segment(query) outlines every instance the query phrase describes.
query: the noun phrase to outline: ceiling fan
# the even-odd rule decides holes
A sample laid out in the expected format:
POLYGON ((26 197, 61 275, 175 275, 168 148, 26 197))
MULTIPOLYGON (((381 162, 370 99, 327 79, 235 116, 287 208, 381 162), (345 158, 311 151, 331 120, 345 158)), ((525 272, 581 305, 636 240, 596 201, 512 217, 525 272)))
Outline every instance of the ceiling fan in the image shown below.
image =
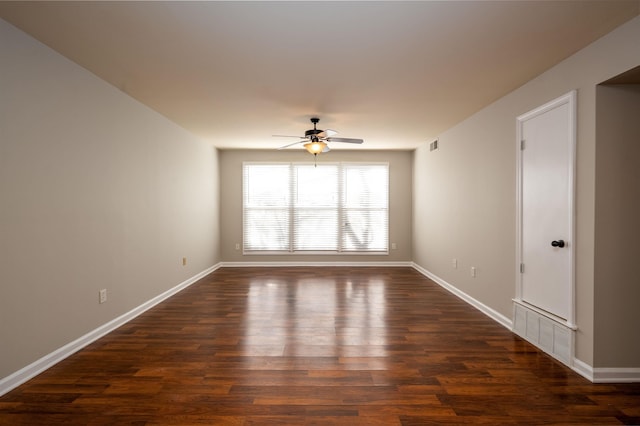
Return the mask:
POLYGON ((317 129, 317 123, 321 120, 317 117, 313 117, 309 120, 313 123, 313 129, 307 130, 304 136, 274 135, 274 137, 295 137, 302 140, 277 148, 280 149, 284 149, 299 144, 304 144, 304 146, 307 151, 315 156, 323 152, 328 152, 330 149, 327 143, 337 142, 344 143, 363 144, 363 139, 333 137, 337 132, 329 129, 325 130, 317 129))

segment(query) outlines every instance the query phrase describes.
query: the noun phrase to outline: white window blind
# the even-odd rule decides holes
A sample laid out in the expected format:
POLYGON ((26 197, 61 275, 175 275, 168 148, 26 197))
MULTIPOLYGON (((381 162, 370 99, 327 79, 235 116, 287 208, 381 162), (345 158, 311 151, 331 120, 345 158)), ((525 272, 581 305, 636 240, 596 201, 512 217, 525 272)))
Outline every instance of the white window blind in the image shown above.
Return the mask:
POLYGON ((245 252, 331 253, 348 252, 388 252, 388 164, 343 163, 337 164, 328 163, 315 165, 304 163, 244 163, 243 168, 243 239, 245 252))
POLYGON ((343 218, 342 251, 387 251, 388 245, 388 165, 346 164, 343 168, 343 218))
POLYGON ((293 164, 293 212, 294 216, 292 238, 293 236, 293 251, 331 251, 335 252, 339 250, 339 194, 337 190, 339 186, 338 165, 334 164, 321 164, 316 167, 312 164, 293 164))
POLYGON ((245 249, 260 251, 264 250, 289 251, 291 246, 289 237, 291 220, 290 197, 290 164, 255 164, 253 165, 245 165, 243 175, 243 190, 244 218, 243 222, 244 245, 245 249))

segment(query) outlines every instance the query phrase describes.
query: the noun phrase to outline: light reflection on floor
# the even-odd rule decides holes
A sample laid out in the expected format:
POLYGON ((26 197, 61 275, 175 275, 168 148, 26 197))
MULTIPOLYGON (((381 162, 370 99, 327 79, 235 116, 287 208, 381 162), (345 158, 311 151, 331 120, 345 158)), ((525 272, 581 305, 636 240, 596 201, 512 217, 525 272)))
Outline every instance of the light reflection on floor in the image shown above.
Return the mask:
POLYGON ((356 357, 352 362, 357 362, 357 357, 381 357, 379 368, 384 368, 385 347, 387 343, 387 326, 385 322, 385 285, 382 280, 370 279, 365 282, 339 281, 332 279, 310 277, 297 280, 294 284, 271 278, 256 278, 250 283, 245 314, 246 333, 243 340, 244 356, 253 355, 299 357, 356 357))

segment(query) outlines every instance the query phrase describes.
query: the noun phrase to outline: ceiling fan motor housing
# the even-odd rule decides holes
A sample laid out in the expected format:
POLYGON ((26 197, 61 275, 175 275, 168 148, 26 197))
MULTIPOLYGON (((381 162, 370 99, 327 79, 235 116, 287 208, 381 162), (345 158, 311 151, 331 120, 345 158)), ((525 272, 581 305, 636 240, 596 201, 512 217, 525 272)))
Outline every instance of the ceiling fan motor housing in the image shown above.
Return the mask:
POLYGON ((322 145, 322 150, 317 152, 308 151, 315 155, 320 152, 328 152, 329 150, 327 143, 332 142, 350 143, 359 144, 363 143, 362 139, 345 138, 337 137, 333 137, 337 132, 333 130, 327 130, 317 129, 317 123, 321 120, 317 117, 313 117, 309 120, 313 123, 313 129, 305 131, 305 137, 285 135, 279 135, 283 137, 293 137, 300 138, 301 140, 284 146, 277 149, 282 149, 299 144, 303 144, 306 149, 312 148, 318 150, 318 145, 322 145))
POLYGON ((323 130, 317 129, 312 129, 305 131, 305 137, 310 138, 321 133, 323 133, 323 130))
POLYGON ((312 129, 305 131, 305 137, 310 139, 313 140, 315 136, 319 134, 324 132, 324 131, 320 129, 316 129, 316 125, 319 121, 319 118, 315 117, 313 117, 309 120, 314 124, 314 129, 312 129))

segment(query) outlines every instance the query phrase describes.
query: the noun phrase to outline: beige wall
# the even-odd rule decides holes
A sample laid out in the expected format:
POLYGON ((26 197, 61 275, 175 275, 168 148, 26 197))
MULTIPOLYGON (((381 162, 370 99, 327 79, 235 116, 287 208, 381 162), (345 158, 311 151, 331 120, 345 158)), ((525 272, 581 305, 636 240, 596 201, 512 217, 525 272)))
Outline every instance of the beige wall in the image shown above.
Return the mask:
POLYGON ((438 151, 429 151, 428 145, 415 151, 414 168, 414 260, 419 265, 511 319, 511 298, 513 293, 515 207, 515 182, 510 177, 515 175, 515 153, 505 142, 515 143, 510 139, 516 126, 496 125, 491 121, 487 121, 485 115, 502 113, 493 106, 440 135, 438 151), (476 278, 471 277, 471 267, 476 268, 476 278), (507 294, 511 297, 495 297, 494 294, 507 294), (457 270, 452 265, 452 259, 457 259, 457 270))
POLYGON ((0 379, 31 363, 219 262, 218 197, 217 152, 166 119, 4 22, 0 20, 0 286, 0 379), (108 289, 108 303, 98 305, 98 290, 108 289), (182 257, 188 257, 188 266, 182 266, 182 257))
POLYGON ((313 161, 313 157, 302 149, 291 150, 220 150, 221 202, 221 251, 223 262, 356 262, 369 261, 374 262, 403 261, 407 262, 412 260, 411 213, 412 176, 411 172, 412 162, 412 151, 348 151, 335 149, 318 157, 318 162, 360 161, 389 162, 390 186, 389 241, 397 243, 397 250, 389 250, 389 255, 292 255, 288 256, 252 255, 243 255, 241 250, 235 250, 235 243, 242 243, 242 161, 295 161, 300 162, 313 161))
POLYGON ((597 86, 596 205, 595 238, 595 344, 594 367, 640 367, 640 341, 637 337, 640 329, 640 284, 637 268, 640 255, 640 84, 628 85, 597 86))
MULTIPOLYGON (((387 256, 243 256, 234 247, 241 239, 241 161, 308 161, 310 156, 302 151, 217 151, 147 108, 0 20, 0 94, 0 379, 137 306, 219 261, 408 261, 412 260, 509 318, 515 286, 515 117, 573 89, 578 89, 577 220, 577 357, 591 366, 639 366, 616 355, 622 338, 637 330, 637 315, 615 336, 604 337, 626 318, 600 321, 638 298, 621 296, 617 289, 629 290, 630 268, 618 270, 618 264, 599 255, 617 241, 603 239, 611 224, 604 193, 615 184, 616 176, 601 181, 627 145, 617 144, 619 151, 601 159, 600 133, 596 139, 596 84, 638 65, 640 56, 640 18, 635 19, 439 136, 441 149, 430 153, 426 144, 415 152, 351 151, 334 150, 319 161, 387 161, 391 164, 390 240, 399 246, 387 256), (98 305, 97 292, 103 287, 109 290, 109 302, 98 305), (618 278, 615 289, 609 290, 611 273, 618 278), (470 266, 477 267, 477 278, 470 278, 470 266), (458 259, 458 270, 451 267, 452 258, 458 259), (188 266, 180 265, 186 255, 188 266), (596 154, 599 174, 596 182, 596 154)), ((625 201, 619 193, 616 202, 625 201)))
POLYGON ((638 65, 640 61, 640 18, 635 18, 557 65, 533 80, 440 135, 441 151, 429 152, 427 143, 416 151, 414 162, 414 258, 416 263, 509 318, 513 317, 511 300, 515 294, 515 216, 516 208, 515 199, 516 117, 574 89, 578 89, 577 181, 576 204, 576 260, 577 312, 576 357, 589 365, 594 365, 594 284, 596 156, 596 84, 638 65), (478 276, 473 280, 469 273, 469 266, 478 267, 478 276), (451 260, 456 256, 459 260, 459 270, 452 269, 451 260))

